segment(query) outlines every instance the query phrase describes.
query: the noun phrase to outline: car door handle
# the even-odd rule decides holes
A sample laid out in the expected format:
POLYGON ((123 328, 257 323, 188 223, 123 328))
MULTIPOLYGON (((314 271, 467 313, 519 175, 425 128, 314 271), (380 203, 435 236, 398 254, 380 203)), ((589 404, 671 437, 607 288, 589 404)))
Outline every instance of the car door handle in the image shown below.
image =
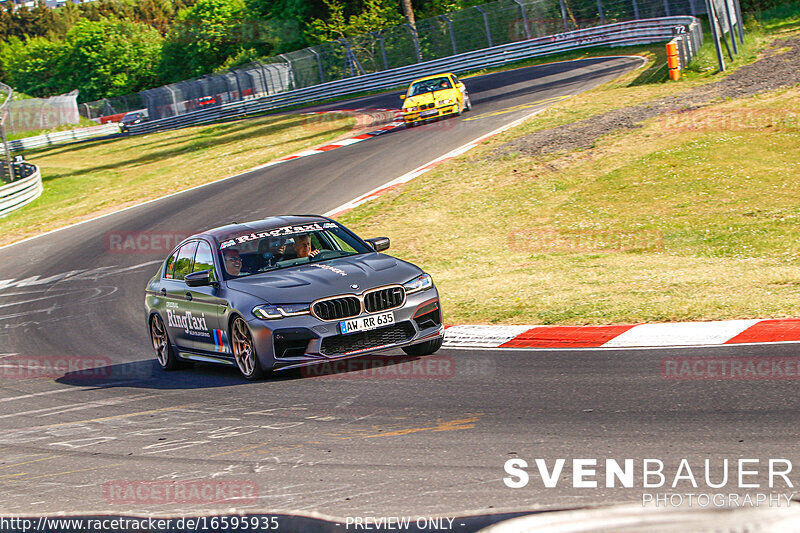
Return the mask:
POLYGON ((166 288, 161 288, 160 291, 162 295, 162 296, 166 296, 167 292, 166 288))
POLYGON ((185 295, 186 299, 190 301, 192 300, 192 296, 191 293, 187 292, 185 295))

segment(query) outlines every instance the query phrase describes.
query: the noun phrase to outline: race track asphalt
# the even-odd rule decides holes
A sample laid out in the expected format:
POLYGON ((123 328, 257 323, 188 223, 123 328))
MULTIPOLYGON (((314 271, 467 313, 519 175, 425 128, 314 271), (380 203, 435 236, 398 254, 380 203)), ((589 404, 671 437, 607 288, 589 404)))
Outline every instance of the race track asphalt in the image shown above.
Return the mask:
MULTIPOLYGON (((740 357, 758 362, 795 357, 794 345, 645 350, 442 350, 432 357, 406 361, 365 358, 325 372, 296 372, 263 382, 247 383, 232 369, 202 365, 168 374, 155 367, 143 316, 143 285, 169 250, 112 253, 108 239, 134 231, 153 235, 188 234, 217 225, 283 213, 325 212, 543 105, 536 102, 577 93, 640 65, 637 59, 619 58, 544 65, 466 80, 475 108, 461 117, 408 130, 402 128, 358 144, 248 173, 0 250, 0 318, 1 362, 0 406, 0 514, 36 514, 60 512, 208 513, 222 510, 318 512, 338 516, 434 515, 474 514, 640 501, 644 490, 638 476, 633 488, 573 488, 571 461, 578 458, 661 459, 672 473, 685 457, 702 477, 702 461, 752 457, 763 463, 751 480, 767 485, 767 458, 798 459, 796 382, 790 379, 713 381, 670 379, 663 374, 666 362, 683 357, 740 357), (255 499, 227 502, 126 499, 118 489, 128 483, 223 480, 257 488, 255 499), (556 488, 545 488, 534 467, 527 488, 511 489, 503 485, 503 464, 508 458, 546 459, 549 469, 559 457, 568 460, 556 488), (86 357, 108 361, 103 374, 88 378, 72 373, 54 380, 18 375, 20 361, 68 361, 86 357)), ((337 103, 340 108, 397 106, 396 93, 337 103)), ((701 491, 684 482, 648 492, 701 491)))

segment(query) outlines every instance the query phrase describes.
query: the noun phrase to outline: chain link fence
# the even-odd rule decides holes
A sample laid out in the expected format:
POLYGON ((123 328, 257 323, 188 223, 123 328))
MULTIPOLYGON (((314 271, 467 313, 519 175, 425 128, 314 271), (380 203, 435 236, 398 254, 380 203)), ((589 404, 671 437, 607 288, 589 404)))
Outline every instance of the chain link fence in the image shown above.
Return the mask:
POLYGON ((406 24, 291 52, 222 72, 148 90, 132 95, 82 104, 81 113, 88 118, 104 121, 120 119, 125 112, 146 110, 150 119, 161 119, 227 103, 262 97, 343 79, 442 58, 504 44, 617 22, 668 16, 705 14, 705 0, 498 0, 493 2, 418 21, 415 27, 406 24))

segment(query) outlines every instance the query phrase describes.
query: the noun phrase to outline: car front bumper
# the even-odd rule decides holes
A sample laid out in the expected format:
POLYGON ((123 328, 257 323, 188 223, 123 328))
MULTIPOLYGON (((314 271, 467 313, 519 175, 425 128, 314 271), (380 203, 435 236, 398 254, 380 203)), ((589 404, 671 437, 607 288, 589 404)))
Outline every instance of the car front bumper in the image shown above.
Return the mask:
POLYGON ((267 369, 284 370, 403 347, 443 337, 444 329, 438 293, 435 287, 406 296, 404 306, 391 310, 394 314, 394 324, 362 332, 340 334, 339 321, 323 321, 309 314, 275 320, 265 320, 254 318, 248 321, 262 368, 267 369))

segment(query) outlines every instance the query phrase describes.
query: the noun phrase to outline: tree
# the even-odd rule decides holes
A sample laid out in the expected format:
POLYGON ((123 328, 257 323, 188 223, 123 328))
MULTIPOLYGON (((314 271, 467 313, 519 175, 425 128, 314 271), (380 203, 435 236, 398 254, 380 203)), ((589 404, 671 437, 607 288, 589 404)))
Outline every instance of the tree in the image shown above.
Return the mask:
POLYGON ((170 81, 177 81, 191 77, 210 73, 221 65, 230 57, 238 54, 242 50, 243 31, 247 29, 243 22, 245 8, 243 0, 199 0, 191 7, 179 12, 176 22, 168 34, 164 45, 160 69, 163 77, 170 81))
POLYGON ((12 36, 0 46, 0 61, 3 65, 4 81, 14 88, 33 96, 47 96, 69 91, 59 78, 59 66, 66 52, 66 48, 62 42, 55 42, 42 37, 35 37, 24 42, 17 37, 12 36))
POLYGON ((79 101, 89 101, 101 98, 128 94, 157 85, 160 81, 155 73, 160 57, 162 38, 156 30, 146 25, 124 20, 102 19, 98 21, 82 20, 68 32, 66 43, 67 52, 60 62, 60 74, 72 87, 80 90, 79 101))
POLYGON ((328 20, 315 19, 309 25, 306 35, 310 42, 320 43, 375 31, 401 24, 403 19, 397 10, 397 6, 390 3, 388 5, 380 0, 365 0, 363 10, 357 14, 346 16, 344 4, 338 0, 324 0, 329 12, 328 20))

